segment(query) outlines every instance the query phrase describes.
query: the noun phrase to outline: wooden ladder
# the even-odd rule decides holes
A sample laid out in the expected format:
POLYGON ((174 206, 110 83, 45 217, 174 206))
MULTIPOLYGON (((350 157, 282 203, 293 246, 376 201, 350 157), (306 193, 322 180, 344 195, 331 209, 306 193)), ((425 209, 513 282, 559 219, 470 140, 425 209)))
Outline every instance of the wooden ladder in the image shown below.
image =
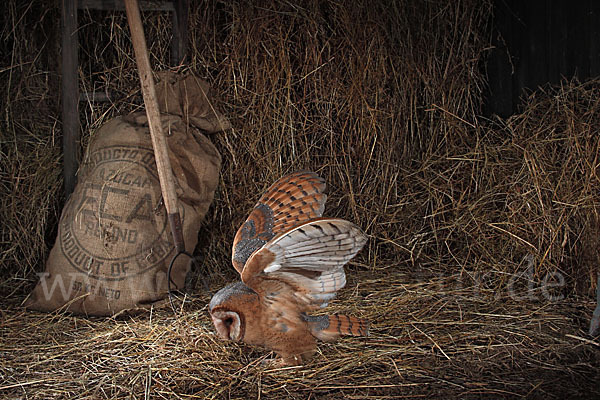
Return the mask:
MULTIPOLYGON (((76 184, 76 174, 79 166, 77 154, 79 149, 80 135, 79 106, 80 98, 78 80, 78 28, 77 9, 114 10, 126 11, 123 0, 61 0, 62 69, 62 75, 61 90, 62 100, 64 188, 67 199, 73 191, 76 184)), ((173 29, 173 39, 171 43, 171 65, 176 66, 184 62, 186 58, 188 17, 188 8, 189 0, 175 0, 171 1, 139 1, 141 11, 163 11, 172 13, 173 29)), ((89 96, 82 96, 83 100, 89 96)), ((95 99, 100 101, 109 99, 95 99)))

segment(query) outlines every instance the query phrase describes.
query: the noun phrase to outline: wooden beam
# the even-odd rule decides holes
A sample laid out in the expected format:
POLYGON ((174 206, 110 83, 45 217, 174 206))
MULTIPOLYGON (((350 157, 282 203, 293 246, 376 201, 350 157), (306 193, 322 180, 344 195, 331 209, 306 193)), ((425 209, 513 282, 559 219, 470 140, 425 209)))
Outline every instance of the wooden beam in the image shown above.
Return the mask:
MULTIPOLYGON (((125 11, 125 5, 123 0, 80 0, 78 6, 79 9, 113 10, 125 11)), ((162 1, 157 0, 153 1, 139 1, 139 9, 146 11, 174 11, 175 9, 172 1, 162 1)))
POLYGON ((88 102, 92 103, 99 102, 114 102, 114 100, 117 96, 110 91, 100 92, 85 92, 85 91, 79 94, 79 102, 88 102))
POLYGON ((76 0, 62 0, 61 15, 62 41, 62 80, 61 84, 62 94, 63 159, 64 167, 64 188, 67 199, 75 188, 78 165, 78 152, 80 135, 79 130, 79 123, 78 102, 79 98, 78 89, 78 47, 77 24, 77 13, 76 0))
POLYGON ((174 7, 173 18, 173 39, 171 42, 171 66, 177 66, 185 62, 187 49, 188 33, 188 23, 189 17, 188 10, 189 0, 175 0, 173 3, 174 7))

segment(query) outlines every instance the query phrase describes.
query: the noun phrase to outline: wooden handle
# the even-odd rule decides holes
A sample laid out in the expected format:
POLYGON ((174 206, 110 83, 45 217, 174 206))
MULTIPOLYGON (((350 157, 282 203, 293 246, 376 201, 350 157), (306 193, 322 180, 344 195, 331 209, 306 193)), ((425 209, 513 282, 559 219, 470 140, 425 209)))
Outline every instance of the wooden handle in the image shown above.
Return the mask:
POLYGON ((138 0, 125 0, 126 13, 131 33, 132 41, 135 54, 150 131, 162 194, 169 219, 171 223, 172 233, 177 251, 185 250, 177 205, 177 199, 172 171, 169 158, 166 139, 163 133, 155 87, 151 68, 138 4, 138 0))

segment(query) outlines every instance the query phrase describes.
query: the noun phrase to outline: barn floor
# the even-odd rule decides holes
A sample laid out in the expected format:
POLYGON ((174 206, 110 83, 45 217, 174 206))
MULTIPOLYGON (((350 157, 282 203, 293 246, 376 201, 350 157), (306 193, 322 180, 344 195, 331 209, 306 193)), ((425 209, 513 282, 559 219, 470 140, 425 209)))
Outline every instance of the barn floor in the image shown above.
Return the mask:
POLYGON ((209 299, 208 293, 186 302, 177 318, 165 304, 145 315, 111 318, 85 318, 61 314, 42 314, 25 311, 12 299, 4 299, 0 305, 0 397, 9 399, 104 398, 162 399, 227 398, 416 398, 420 397, 469 398, 599 398, 600 342, 587 336, 587 325, 593 306, 588 300, 568 299, 543 302, 539 293, 530 292, 525 295, 493 293, 483 287, 463 285, 457 277, 415 280, 397 273, 389 275, 384 268, 375 273, 350 272, 348 285, 329 310, 369 318, 372 322, 369 338, 348 338, 333 344, 321 343, 316 357, 305 366, 271 370, 260 362, 271 356, 268 352, 242 345, 217 341, 205 306, 209 299))

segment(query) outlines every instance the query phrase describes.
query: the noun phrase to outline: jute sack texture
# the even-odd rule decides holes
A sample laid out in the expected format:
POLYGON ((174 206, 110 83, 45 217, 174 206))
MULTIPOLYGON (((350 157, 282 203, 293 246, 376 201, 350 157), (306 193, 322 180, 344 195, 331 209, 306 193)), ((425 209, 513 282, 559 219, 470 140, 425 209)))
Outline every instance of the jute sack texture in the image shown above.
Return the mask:
MULTIPOLYGON (((64 310, 76 313, 102 316, 124 311, 133 312, 148 308, 165 297, 167 290, 167 269, 175 250, 162 198, 147 119, 145 112, 138 112, 122 117, 117 117, 104 124, 93 136, 78 175, 78 184, 64 207, 60 220, 57 238, 48 258, 45 271, 26 302, 27 308, 43 311, 64 310)), ((181 76, 168 72, 159 74, 159 81, 156 86, 164 133, 167 137, 168 148, 178 199, 178 209, 181 216, 186 249, 191 252, 197 244, 199 226, 212 201, 218 181, 221 159, 219 152, 203 133, 214 133, 231 127, 226 118, 216 111, 209 98, 209 85, 193 75, 181 76)), ((182 288, 190 265, 189 257, 177 257, 171 276, 176 288, 182 288)))

